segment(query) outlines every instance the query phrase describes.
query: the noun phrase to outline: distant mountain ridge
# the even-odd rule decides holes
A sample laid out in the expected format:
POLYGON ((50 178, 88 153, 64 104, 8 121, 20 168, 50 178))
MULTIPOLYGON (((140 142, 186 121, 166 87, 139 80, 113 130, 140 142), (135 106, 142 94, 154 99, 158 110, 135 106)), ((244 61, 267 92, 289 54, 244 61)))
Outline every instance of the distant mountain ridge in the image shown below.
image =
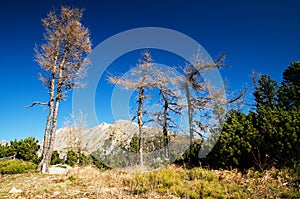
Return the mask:
MULTIPOLYGON (((96 149, 97 148, 101 147, 101 140, 106 138, 105 137, 104 131, 112 125, 104 122, 101 124, 90 129, 86 129, 82 128, 81 129, 75 128, 66 127, 58 129, 56 132, 56 134, 54 146, 54 150, 57 150, 60 154, 65 155, 69 149, 86 151, 84 152, 89 153, 90 153, 96 149)), ((44 140, 40 140, 38 145, 42 146, 44 140)))
MULTIPOLYGON (((126 120, 119 120, 111 124, 103 122, 97 126, 89 129, 71 128, 67 127, 63 128, 57 130, 55 142, 54 146, 54 150, 56 150, 62 155, 60 156, 65 156, 68 150, 72 149, 82 151, 88 154, 92 153, 96 151, 108 154, 116 149, 121 147, 128 148, 132 139, 134 135, 138 135, 138 124, 134 122, 126 120)), ((174 141, 170 143, 175 149, 174 145, 181 145, 183 142, 183 146, 180 147, 180 151, 183 151, 188 145, 188 136, 180 135, 174 133, 174 132, 169 131, 170 140, 174 141), (178 135, 176 139, 176 135, 178 135)), ((144 126, 143 129, 143 134, 145 138, 146 142, 152 139, 152 137, 159 136, 163 137, 162 130, 157 128, 144 126)), ((43 140, 39 141, 40 146, 42 146, 43 140)), ((159 144, 163 146, 163 143, 159 144)))
MULTIPOLYGON (((138 134, 138 125, 134 122, 126 120, 119 120, 111 124, 103 122, 97 126, 89 129, 79 129, 67 127, 58 129, 56 132, 56 136, 55 140, 54 149, 61 153, 65 154, 69 149, 79 149, 88 153, 103 149, 106 140, 111 140, 111 147, 115 147, 122 144, 129 144, 133 136, 138 134)), ((144 131, 145 137, 149 136, 152 133, 157 134, 160 130, 150 127, 144 127, 144 131)), ((43 140, 39 141, 40 146, 42 146, 43 140)))

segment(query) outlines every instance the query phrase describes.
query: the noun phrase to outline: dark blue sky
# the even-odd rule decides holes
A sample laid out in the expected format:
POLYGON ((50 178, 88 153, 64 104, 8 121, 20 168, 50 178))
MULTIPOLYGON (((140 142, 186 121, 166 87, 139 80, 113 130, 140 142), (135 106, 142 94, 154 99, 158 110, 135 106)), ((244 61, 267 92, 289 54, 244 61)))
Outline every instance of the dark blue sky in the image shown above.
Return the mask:
MULTIPOLYGON (((222 77, 227 78, 232 90, 241 88, 244 83, 251 84, 251 70, 269 75, 280 82, 282 72, 291 62, 300 60, 300 4, 298 0, 276 1, 258 1, 254 0, 238 1, 227 0, 227 1, 208 0, 204 1, 155 0, 151 1, 141 0, 125 0, 95 1, 89 0, 49 1, 32 0, 22 1, 11 1, 5 0, 0 2, 0 22, 1 26, 0 39, 1 43, 0 52, 0 86, 0 140, 4 139, 8 140, 24 138, 32 135, 42 139, 47 110, 40 107, 29 109, 23 107, 36 100, 46 101, 48 96, 47 91, 38 80, 39 67, 34 61, 34 45, 43 43, 41 19, 45 17, 47 12, 62 5, 68 5, 86 9, 83 19, 83 24, 90 29, 92 41, 94 47, 104 40, 117 33, 134 28, 151 26, 169 28, 188 35, 202 45, 208 52, 214 58, 224 51, 227 55, 226 63, 232 68, 221 70, 222 77)), ((72 110, 72 99, 70 94, 66 101, 62 103, 59 118, 59 127, 62 127, 64 119, 72 110)), ((113 122, 108 110, 97 111, 98 121, 113 122)), ((124 60, 120 59, 115 63, 127 65, 135 65, 133 61, 139 57, 131 57, 124 60)), ((97 97, 97 105, 102 109, 109 100, 97 97)), ((114 72, 118 67, 112 67, 110 72, 114 72)), ((104 90, 103 92, 109 95, 112 91, 104 90)), ((107 90, 113 86, 107 86, 107 90)))

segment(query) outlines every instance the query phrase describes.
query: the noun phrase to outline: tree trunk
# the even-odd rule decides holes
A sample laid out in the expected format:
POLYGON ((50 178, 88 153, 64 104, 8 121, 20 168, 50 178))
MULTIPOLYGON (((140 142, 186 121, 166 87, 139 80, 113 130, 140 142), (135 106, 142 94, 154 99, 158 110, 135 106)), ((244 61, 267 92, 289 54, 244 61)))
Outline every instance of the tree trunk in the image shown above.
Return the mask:
MULTIPOLYGON (((38 166, 38 170, 42 172, 42 173, 46 173, 48 169, 46 157, 48 153, 48 149, 50 141, 50 137, 49 137, 51 129, 51 125, 53 120, 54 104, 54 100, 55 94, 54 92, 55 88, 55 72, 56 74, 55 70, 52 74, 51 84, 49 93, 50 97, 49 104, 49 113, 47 117, 47 120, 45 129, 43 146, 42 151, 42 156, 43 156, 42 160, 38 166)), ((56 69, 56 66, 55 67, 56 69)))
POLYGON ((54 106, 53 100, 51 101, 50 99, 49 110, 49 114, 48 114, 46 126, 44 136, 44 140, 42 152, 42 160, 38 166, 38 170, 42 172, 42 173, 46 173, 47 172, 46 157, 47 152, 48 154, 49 138, 50 128, 51 126, 53 114, 53 104, 54 106))
POLYGON ((52 104, 50 107, 50 111, 48 117, 49 120, 50 117, 50 124, 52 124, 51 129, 49 127, 47 135, 45 137, 46 143, 45 141, 44 146, 43 159, 40 164, 41 166, 41 172, 43 173, 47 173, 51 160, 51 158, 54 146, 56 132, 57 122, 58 109, 62 93, 62 89, 63 81, 62 77, 63 75, 63 69, 65 62, 66 56, 68 51, 66 49, 64 52, 63 59, 60 64, 59 66, 58 77, 58 82, 55 99, 55 102, 54 99, 55 92, 54 94, 55 86, 55 82, 56 76, 55 78, 56 72, 56 66, 55 69, 55 73, 52 73, 51 85, 50 98, 50 104, 52 104))
POLYGON ((53 69, 51 77, 51 80, 49 92, 49 113, 47 117, 47 120, 45 129, 43 146, 42 151, 42 160, 38 166, 38 170, 42 172, 42 173, 46 173, 48 169, 47 166, 45 158, 45 154, 47 154, 50 138, 49 136, 52 122, 54 108, 55 90, 55 82, 57 70, 57 64, 59 51, 60 41, 61 40, 57 39, 56 44, 56 54, 57 54, 54 59, 53 69))
POLYGON ((139 154, 140 166, 142 167, 144 166, 143 155, 143 151, 144 139, 142 131, 143 125, 143 107, 144 91, 144 87, 141 87, 139 92, 138 109, 138 116, 139 134, 139 143, 138 141, 139 147, 139 154))
POLYGON ((52 126, 51 132, 49 140, 50 141, 49 144, 46 156, 45 157, 46 172, 48 172, 48 168, 50 164, 51 160, 52 153, 54 148, 56 133, 57 123, 58 111, 60 100, 58 99, 56 99, 55 105, 53 113, 52 126))
POLYGON ((163 120, 163 128, 164 142, 165 156, 168 160, 169 156, 169 146, 168 131, 167 124, 168 126, 167 122, 168 118, 167 120, 167 114, 168 104, 167 100, 164 95, 162 91, 163 98, 165 103, 164 103, 163 120))
MULTIPOLYGON (((64 79, 63 78, 63 70, 66 58, 68 51, 66 47, 63 56, 63 58, 59 66, 58 76, 58 80, 56 93, 55 104, 53 112, 52 125, 48 148, 45 159, 46 171, 47 172, 48 172, 48 168, 50 164, 51 160, 52 153, 54 148, 55 139, 56 135, 57 121, 58 112, 60 101, 62 98, 62 92, 63 92, 62 88, 64 79)), ((68 45, 67 43, 66 46, 68 45)))
POLYGON ((185 88, 187 102, 188 114, 189 126, 190 142, 190 149, 192 149, 193 141, 193 136, 194 138, 193 131, 193 121, 192 110, 193 112, 191 105, 191 101, 190 92, 188 84, 185 84, 184 88, 185 88))
POLYGON ((53 72, 52 76, 51 85, 49 95, 50 93, 49 109, 49 113, 47 117, 46 127, 45 130, 44 137, 44 141, 43 145, 42 154, 43 158, 38 167, 38 170, 42 172, 42 173, 46 173, 48 169, 47 170, 46 158, 44 158, 48 155, 46 155, 48 152, 48 148, 50 140, 49 136, 51 128, 52 121, 54 108, 54 95, 55 79, 52 77, 56 75, 53 72))

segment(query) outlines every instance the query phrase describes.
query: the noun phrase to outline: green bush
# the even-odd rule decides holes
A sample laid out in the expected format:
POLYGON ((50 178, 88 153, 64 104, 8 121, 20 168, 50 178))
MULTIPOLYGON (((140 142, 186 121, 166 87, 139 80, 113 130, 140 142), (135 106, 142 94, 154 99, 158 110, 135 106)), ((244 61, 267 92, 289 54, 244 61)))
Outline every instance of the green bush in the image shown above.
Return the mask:
POLYGON ((33 137, 29 137, 24 139, 11 141, 10 144, 1 145, 0 148, 0 158, 3 157, 7 157, 15 155, 16 158, 19 159, 26 161, 31 161, 35 163, 39 163, 40 160, 38 156, 37 152, 39 149, 38 141, 33 137))
POLYGON ((70 149, 67 153, 67 157, 66 162, 68 165, 73 166, 76 164, 77 164, 78 160, 77 157, 77 153, 75 151, 71 150, 70 149))
POLYGON ((56 150, 52 152, 51 159, 51 163, 49 164, 54 165, 59 164, 63 164, 65 161, 59 157, 59 154, 57 150, 56 150))
POLYGON ((88 165, 92 163, 92 158, 90 156, 86 156, 83 152, 78 152, 77 156, 78 158, 78 163, 80 166, 84 166, 88 165))
POLYGON ((18 141, 17 140, 13 141, 11 141, 11 143, 9 147, 12 154, 16 154, 16 158, 19 159, 21 159, 25 161, 31 161, 36 162, 36 161, 38 158, 37 152, 39 149, 38 141, 33 137, 29 137, 24 139, 22 139, 18 141))
POLYGON ((11 156, 9 149, 9 146, 7 142, 6 144, 2 145, 0 143, 0 158, 11 156))
POLYGON ((29 171, 35 170, 37 167, 37 165, 31 162, 26 162, 22 160, 8 160, 6 161, 0 161, 0 173, 3 174, 16 174, 25 173, 29 171))
MULTIPOLYGON (((71 166, 77 165, 81 166, 85 166, 93 163, 93 158, 91 156, 87 156, 82 152, 76 152, 72 150, 69 150, 67 153, 67 157, 65 163, 71 166)), ((60 158, 56 156, 58 156, 58 153, 56 154, 55 150, 52 155, 53 157, 54 155, 56 159, 60 158)), ((62 161, 64 160, 59 159, 62 161)), ((60 162, 63 163, 65 162, 60 162)))

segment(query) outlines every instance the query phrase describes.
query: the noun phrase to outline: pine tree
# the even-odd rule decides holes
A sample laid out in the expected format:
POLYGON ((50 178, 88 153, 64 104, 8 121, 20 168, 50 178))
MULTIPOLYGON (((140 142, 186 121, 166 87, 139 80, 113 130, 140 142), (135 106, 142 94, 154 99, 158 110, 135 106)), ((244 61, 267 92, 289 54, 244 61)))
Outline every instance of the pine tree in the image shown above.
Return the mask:
MULTIPOLYGON (((208 164, 214 168, 227 168, 225 169, 236 168, 243 169, 253 167, 255 162, 253 154, 255 140, 256 140, 258 133, 252 123, 253 118, 254 114, 253 112, 247 115, 243 113, 233 110, 231 110, 228 115, 226 122, 224 124, 223 129, 218 141, 215 146, 204 161, 204 163, 208 164)), ((257 163, 258 165, 260 160, 259 159, 257 163)))
POLYGON ((256 85, 255 96, 257 111, 257 118, 254 124, 259 132, 259 141, 255 142, 260 144, 256 148, 255 154, 259 155, 261 159, 265 159, 269 166, 275 166, 279 167, 286 166, 291 166, 297 159, 294 157, 299 157, 298 149, 300 133, 299 129, 297 128, 298 122, 297 108, 299 103, 299 98, 297 98, 297 93, 296 89, 299 82, 297 78, 297 67, 300 67, 296 63, 292 63, 284 72, 282 85, 278 87, 277 82, 270 79, 270 77, 266 75, 261 76, 256 85))
POLYGON ((300 104, 300 62, 293 62, 283 73, 283 80, 279 90, 279 106, 285 109, 288 110, 299 108, 300 104))
POLYGON ((276 96, 278 88, 278 85, 276 81, 271 79, 270 76, 266 75, 262 75, 259 79, 255 85, 256 88, 254 94, 256 105, 257 109, 263 108, 270 109, 274 109, 276 104, 276 96))

